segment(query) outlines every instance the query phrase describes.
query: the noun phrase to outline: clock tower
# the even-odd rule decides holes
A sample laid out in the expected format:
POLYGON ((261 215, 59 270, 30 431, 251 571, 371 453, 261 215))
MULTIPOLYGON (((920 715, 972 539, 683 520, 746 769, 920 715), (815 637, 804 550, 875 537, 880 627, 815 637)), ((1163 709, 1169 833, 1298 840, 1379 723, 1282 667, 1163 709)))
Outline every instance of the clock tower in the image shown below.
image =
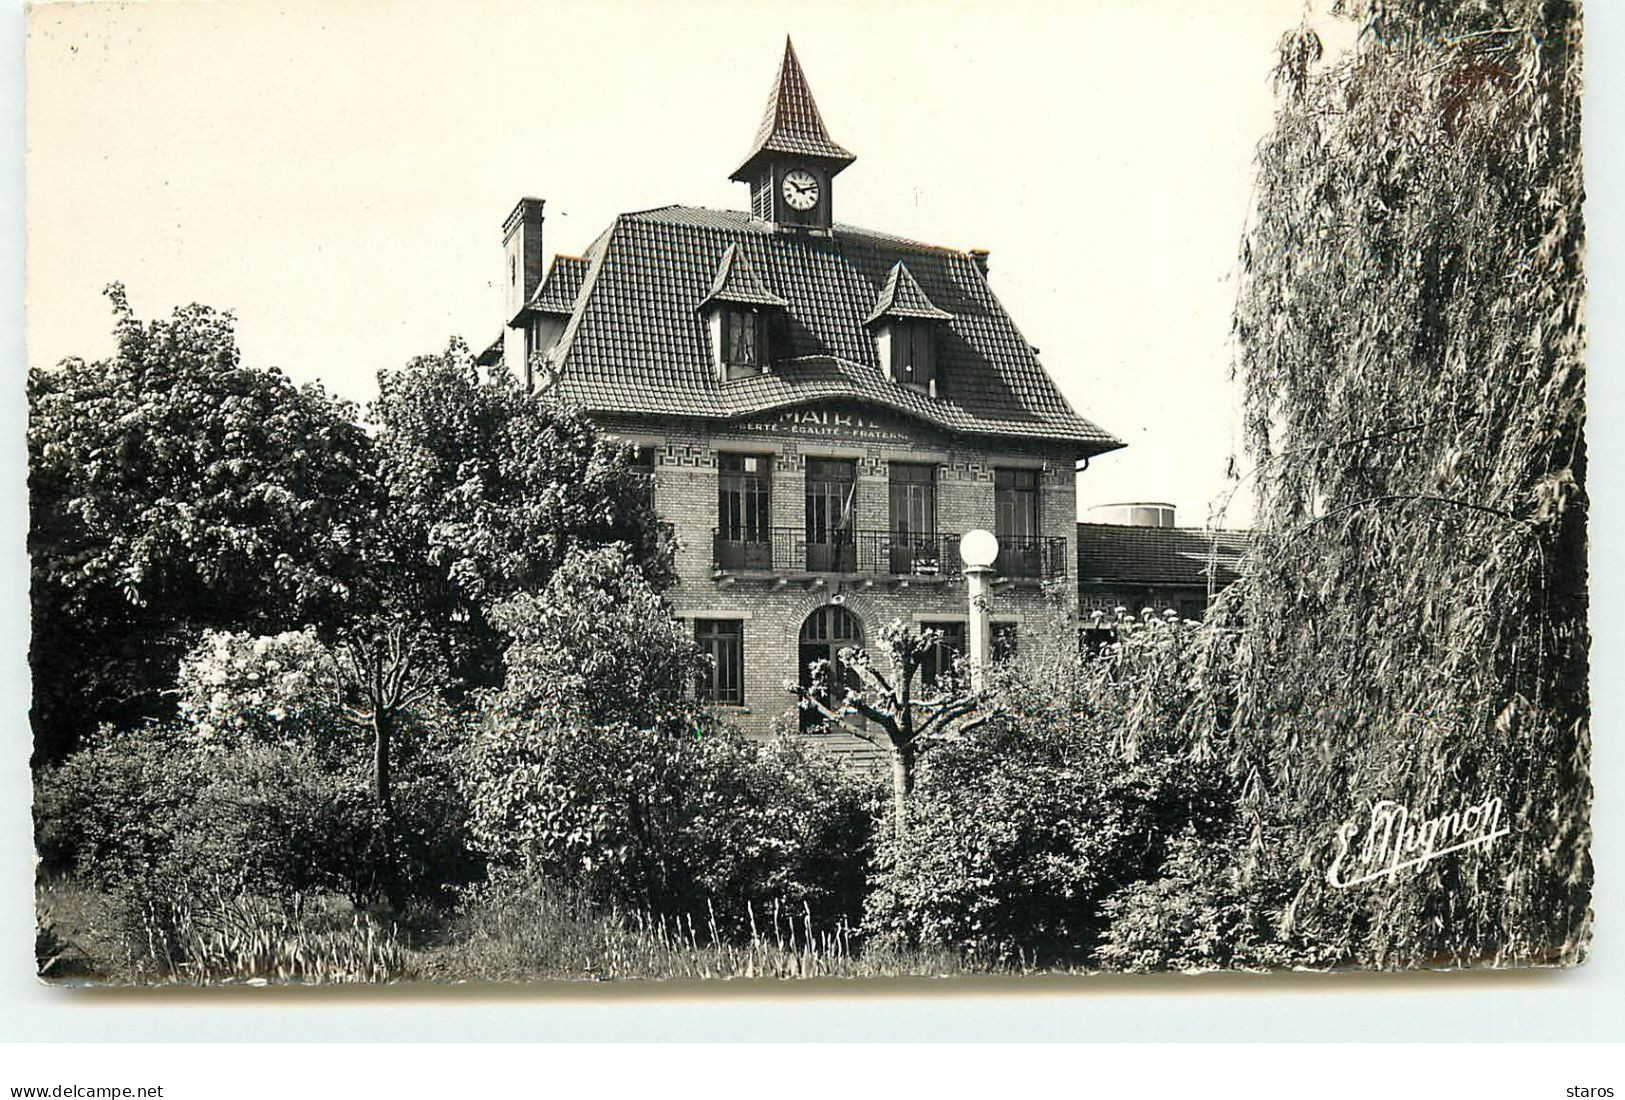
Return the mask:
POLYGON ((749 155, 730 178, 750 185, 752 214, 784 229, 827 232, 832 224, 832 179, 857 158, 832 140, 826 130, 791 43, 787 37, 785 53, 766 106, 765 113, 749 155))

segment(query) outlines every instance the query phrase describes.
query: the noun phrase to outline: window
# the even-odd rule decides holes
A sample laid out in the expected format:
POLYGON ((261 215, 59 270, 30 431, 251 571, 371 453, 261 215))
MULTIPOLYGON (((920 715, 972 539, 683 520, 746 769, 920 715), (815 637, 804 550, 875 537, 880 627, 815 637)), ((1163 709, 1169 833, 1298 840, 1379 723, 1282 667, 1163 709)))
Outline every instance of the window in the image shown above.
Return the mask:
POLYGON ((718 525, 716 530, 715 565, 724 568, 768 568, 770 564, 771 492, 772 456, 724 453, 718 458, 718 525))
POLYGON ((889 463, 890 557, 890 572, 897 574, 937 574, 941 571, 940 542, 937 533, 935 466, 927 464, 894 463, 889 463))
POLYGON ((1018 625, 1014 622, 994 622, 992 626, 992 635, 990 639, 990 660, 995 663, 1004 661, 1015 657, 1018 651, 1018 625))
POLYGON ((633 446, 629 464, 631 471, 642 479, 643 493, 643 502, 652 509, 654 505, 654 488, 656 459, 654 446, 633 446))
POLYGON ((763 348, 763 327, 760 316, 753 310, 730 306, 722 311, 723 361, 728 379, 750 376, 759 372, 764 361, 763 348))
POLYGON ((935 380, 933 334, 931 326, 927 323, 899 321, 892 328, 892 375, 896 382, 928 389, 935 380))
POLYGON ((744 704, 743 681, 743 622, 739 620, 708 620, 695 620, 695 635, 697 644, 710 659, 700 678, 698 693, 700 700, 717 704, 739 706, 744 704))
POLYGON ((995 567, 1002 575, 1028 577, 1041 575, 1038 473, 1037 469, 995 469, 995 532, 1000 548, 995 567))
POLYGON ((1091 626, 1079 629, 1079 647, 1081 655, 1087 659, 1092 659, 1101 653, 1116 640, 1116 632, 1109 628, 1091 626))
POLYGON ((805 510, 806 568, 811 571, 853 572, 856 568, 856 460, 807 458, 805 474, 805 510))
POLYGON ((920 668, 917 690, 931 692, 939 680, 953 676, 955 671, 955 661, 967 652, 966 625, 963 621, 921 623, 921 629, 937 631, 941 636, 937 644, 927 655, 920 668))

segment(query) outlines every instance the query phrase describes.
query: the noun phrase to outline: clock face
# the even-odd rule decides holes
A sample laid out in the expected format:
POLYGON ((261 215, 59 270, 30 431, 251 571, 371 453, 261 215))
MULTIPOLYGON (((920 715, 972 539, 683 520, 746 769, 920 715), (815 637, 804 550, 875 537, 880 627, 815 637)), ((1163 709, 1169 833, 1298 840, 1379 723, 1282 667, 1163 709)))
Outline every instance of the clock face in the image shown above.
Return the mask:
POLYGON ((819 201, 820 193, 818 179, 808 171, 801 169, 794 169, 783 176, 782 191, 786 203, 792 208, 799 211, 811 210, 819 201))

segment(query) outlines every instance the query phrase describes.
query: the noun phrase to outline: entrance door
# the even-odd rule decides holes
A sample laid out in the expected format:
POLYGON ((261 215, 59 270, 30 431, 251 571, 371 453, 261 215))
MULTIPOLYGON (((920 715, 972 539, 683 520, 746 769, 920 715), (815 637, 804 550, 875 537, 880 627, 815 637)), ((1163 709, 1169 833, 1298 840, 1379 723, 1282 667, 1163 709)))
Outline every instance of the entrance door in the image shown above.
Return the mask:
MULTIPOLYGON (((840 661, 839 652, 842 648, 863 646, 862 628, 857 618, 841 606, 827 605, 813 611, 804 622, 799 636, 798 681, 803 688, 810 688, 813 682, 812 669, 818 661, 828 661, 830 670, 825 681, 836 689, 835 695, 840 696, 846 688, 858 688, 859 682, 855 674, 840 661)), ((824 720, 815 712, 804 709, 800 712, 800 726, 804 730, 822 725, 824 720)), ((832 702, 827 691, 820 700, 833 708, 839 703, 839 697, 832 702)))
POLYGON ((806 538, 807 570, 815 572, 854 572, 856 567, 855 522, 856 461, 852 460, 818 459, 808 458, 806 465, 806 538))

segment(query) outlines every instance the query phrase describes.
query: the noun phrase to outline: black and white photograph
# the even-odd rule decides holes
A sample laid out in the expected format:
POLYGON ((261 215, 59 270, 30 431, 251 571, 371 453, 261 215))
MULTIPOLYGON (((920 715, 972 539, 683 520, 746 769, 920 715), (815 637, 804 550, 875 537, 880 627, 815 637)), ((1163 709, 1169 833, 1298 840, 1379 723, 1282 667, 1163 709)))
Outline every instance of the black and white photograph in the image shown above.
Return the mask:
POLYGON ((132 987, 766 984, 859 991, 893 982, 1156 981, 1171 974, 1575 968, 1591 951, 1593 883, 1581 5, 1571 0, 1089 0, 1070 5, 240 3, 38 4, 27 17, 27 541, 31 752, 36 976, 60 995, 132 987))

